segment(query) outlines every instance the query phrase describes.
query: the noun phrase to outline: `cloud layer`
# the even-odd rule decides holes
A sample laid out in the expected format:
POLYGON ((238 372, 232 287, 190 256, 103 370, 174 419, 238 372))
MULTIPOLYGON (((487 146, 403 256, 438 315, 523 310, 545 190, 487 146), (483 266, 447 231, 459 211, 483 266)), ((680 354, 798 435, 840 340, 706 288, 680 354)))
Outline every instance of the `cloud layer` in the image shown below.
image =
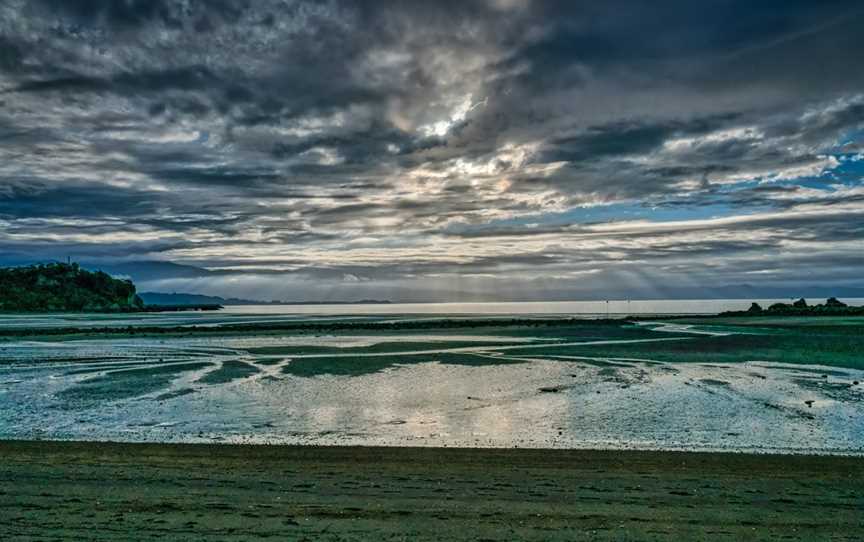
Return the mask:
POLYGON ((744 284, 796 292, 815 284, 841 288, 864 287, 859 271, 864 261, 864 72, 855 68, 864 49, 864 11, 857 2, 693 2, 597 4, 519 0, 439 2, 296 2, 288 0, 99 0, 11 0, 0 4, 0 251, 5 261, 71 257, 108 266, 130 261, 163 261, 195 266, 199 271, 140 275, 145 287, 271 298, 387 297, 409 300, 477 298, 546 299, 711 294, 744 284))

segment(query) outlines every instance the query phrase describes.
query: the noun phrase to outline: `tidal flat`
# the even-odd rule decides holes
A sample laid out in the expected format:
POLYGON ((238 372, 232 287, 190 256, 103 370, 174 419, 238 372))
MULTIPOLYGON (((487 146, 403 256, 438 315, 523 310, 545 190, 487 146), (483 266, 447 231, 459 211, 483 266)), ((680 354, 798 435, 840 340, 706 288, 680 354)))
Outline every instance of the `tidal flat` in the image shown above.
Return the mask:
POLYGON ((543 317, 385 316, 278 317, 273 315, 207 316, 207 321, 175 315, 144 315, 135 320, 106 319, 105 325, 70 326, 68 318, 59 324, 49 316, 27 317, 26 333, 7 317, 0 342, 0 439, 36 439, 144 442, 523 448, 582 448, 864 455, 864 318, 680 318, 668 321, 598 320, 543 317))

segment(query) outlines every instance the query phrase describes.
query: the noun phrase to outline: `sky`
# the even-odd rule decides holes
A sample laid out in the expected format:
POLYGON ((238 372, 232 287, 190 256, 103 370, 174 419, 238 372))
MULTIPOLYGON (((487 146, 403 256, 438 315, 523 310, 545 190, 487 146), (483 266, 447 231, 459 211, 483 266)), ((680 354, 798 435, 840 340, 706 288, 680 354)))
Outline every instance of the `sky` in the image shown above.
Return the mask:
POLYGON ((760 1, 579 2, 546 0, 372 1, 300 2, 281 0, 0 0, 0 264, 73 259, 135 280, 141 290, 292 300, 389 299, 395 301, 543 300, 792 296, 828 292, 864 296, 864 7, 859 1, 760 1))

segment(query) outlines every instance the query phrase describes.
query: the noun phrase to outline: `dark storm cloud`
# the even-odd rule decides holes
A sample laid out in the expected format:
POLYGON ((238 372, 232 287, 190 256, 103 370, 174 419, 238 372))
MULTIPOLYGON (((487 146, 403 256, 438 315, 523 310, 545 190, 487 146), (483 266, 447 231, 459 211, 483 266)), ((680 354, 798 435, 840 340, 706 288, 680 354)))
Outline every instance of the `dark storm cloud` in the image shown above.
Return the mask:
POLYGON ((677 122, 664 123, 640 124, 633 122, 618 122, 606 125, 589 126, 584 132, 569 136, 559 137, 548 142, 547 153, 541 159, 552 162, 561 160, 568 161, 584 161, 609 157, 623 157, 653 152, 672 136, 690 133, 706 133, 711 127, 716 128, 721 125, 716 122, 713 126, 705 119, 699 119, 694 125, 689 127, 677 122))
POLYGON ((128 215, 133 214, 154 215, 157 210, 157 204, 147 195, 135 190, 108 187, 97 183, 80 184, 69 186, 57 186, 45 183, 25 183, 16 185, 6 185, 0 193, 0 216, 22 219, 32 217, 63 217, 88 218, 96 216, 104 216, 108 208, 128 215), (75 209, 74 216, 69 210, 75 209))
POLYGON ((208 20, 215 15, 226 18, 237 17, 249 6, 248 0, 235 1, 225 0, 194 0, 186 2, 178 2, 170 0, 39 0, 34 3, 43 9, 42 15, 62 13, 77 23, 85 25, 103 25, 109 27, 138 27, 158 21, 169 26, 181 26, 186 19, 198 17, 195 27, 200 29, 201 20, 208 20))
MULTIPOLYGON (((119 94, 150 93, 171 90, 189 90, 200 89, 212 84, 223 84, 206 68, 199 66, 193 66, 173 69, 149 71, 134 73, 122 73, 108 77, 96 77, 76 76, 27 82, 13 88, 8 92, 113 92, 119 94)), ((230 98, 236 99, 244 96, 243 92, 236 87, 226 86, 225 91, 230 98)))
POLYGON ((482 276, 496 285, 547 283, 567 292, 569 281, 607 282, 629 276, 660 283, 717 272, 717 279, 737 283, 782 266, 799 267, 813 254, 825 256, 812 268, 840 281, 864 238, 860 225, 864 139, 864 72, 854 69, 864 48, 864 10, 858 2, 639 2, 589 3, 519 0, 422 2, 186 0, 9 0, 0 6, 0 248, 46 255, 55 247, 99 260, 170 259, 215 269, 207 279, 252 273, 275 278, 289 270, 297 280, 343 281, 411 290, 411 282, 461 274, 482 276), (585 218, 557 219, 560 214, 605 206, 622 210, 585 218), (674 232, 663 224, 681 214, 674 232))

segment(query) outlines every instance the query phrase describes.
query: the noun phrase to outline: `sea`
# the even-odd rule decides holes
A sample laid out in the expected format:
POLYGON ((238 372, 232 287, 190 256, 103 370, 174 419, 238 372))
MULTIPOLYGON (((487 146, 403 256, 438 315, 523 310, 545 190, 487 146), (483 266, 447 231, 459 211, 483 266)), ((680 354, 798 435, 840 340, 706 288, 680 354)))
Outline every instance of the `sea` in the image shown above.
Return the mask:
MULTIPOLYGON (((56 313, 46 314, 0 314, 0 329, 80 328, 132 326, 218 326, 228 324, 255 324, 338 318, 378 319, 395 318, 496 318, 510 316, 537 317, 619 318, 629 315, 638 316, 683 314, 696 315, 748 309, 754 300, 764 308, 778 302, 790 303, 791 299, 704 299, 700 300, 645 300, 501 302, 336 304, 229 305, 217 311, 182 311, 117 314, 56 313)), ((853 306, 864 306, 864 298, 848 298, 841 301, 853 306)), ((809 304, 823 303, 825 299, 806 299, 809 304)))
MULTIPOLYGON (((384 315, 388 314, 401 315, 415 314, 422 315, 472 315, 476 314, 499 315, 521 314, 568 315, 593 317, 636 315, 691 314, 714 314, 726 311, 747 310, 754 301, 766 308, 774 303, 790 303, 796 299, 774 299, 720 299, 569 301, 497 302, 433 303, 332 304, 300 305, 238 305, 225 307, 224 312, 234 314, 298 314, 321 315, 384 315)), ((864 297, 841 300, 850 305, 864 306, 864 297)), ((808 304, 824 303, 825 299, 807 299, 808 304)))

